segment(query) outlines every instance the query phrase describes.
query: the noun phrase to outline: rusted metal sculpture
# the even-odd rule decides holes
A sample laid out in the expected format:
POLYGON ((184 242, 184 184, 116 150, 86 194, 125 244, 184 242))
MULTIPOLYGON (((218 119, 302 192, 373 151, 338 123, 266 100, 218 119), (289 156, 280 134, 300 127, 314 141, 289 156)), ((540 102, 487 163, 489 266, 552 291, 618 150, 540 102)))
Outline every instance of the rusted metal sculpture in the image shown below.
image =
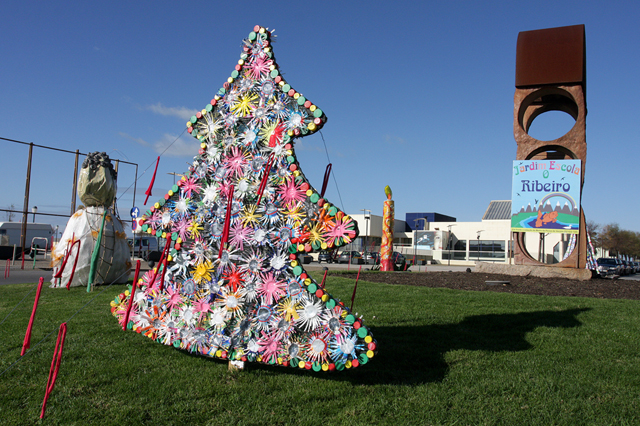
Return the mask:
MULTIPOLYGON (((587 148, 586 143, 586 50, 584 25, 571 26, 522 32, 518 35, 516 61, 516 87, 514 99, 514 136, 517 143, 517 151, 516 160, 549 159, 580 159, 582 166, 580 185, 581 192, 583 187, 587 148), (541 114, 548 111, 563 111, 572 116, 576 122, 572 129, 564 135, 552 141, 541 141, 529 136, 528 131, 534 119, 541 114)), ((571 268, 586 268, 586 232, 584 215, 581 211, 578 239, 575 249, 562 262, 548 266, 571 268)), ((514 252, 516 264, 535 265, 545 265, 529 255, 525 245, 525 232, 514 232, 514 252)))

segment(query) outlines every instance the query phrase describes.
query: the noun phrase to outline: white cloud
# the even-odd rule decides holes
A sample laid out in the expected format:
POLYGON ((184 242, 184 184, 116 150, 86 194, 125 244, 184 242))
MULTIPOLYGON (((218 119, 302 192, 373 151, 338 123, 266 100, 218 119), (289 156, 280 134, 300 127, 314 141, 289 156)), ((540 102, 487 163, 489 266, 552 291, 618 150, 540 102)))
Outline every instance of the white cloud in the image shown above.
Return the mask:
POLYGON ((165 134, 161 137, 163 138, 153 144, 154 151, 155 151, 159 154, 171 157, 193 157, 198 154, 199 149, 199 145, 198 141, 190 136, 181 136, 176 141, 177 135, 165 134))
POLYGON ((140 138, 136 138, 123 132, 119 132, 119 135, 124 138, 137 143, 143 146, 150 146, 150 144, 144 140, 140 138))
POLYGON ((165 116, 172 116, 180 118, 184 120, 189 120, 192 116, 196 114, 196 110, 189 109, 185 107, 167 107, 159 103, 147 106, 146 109, 150 110, 155 113, 165 116))
POLYGON ((318 152, 324 152, 324 148, 323 150, 317 143, 307 142, 299 139, 295 142, 294 146, 296 151, 318 152))
POLYGON ((406 144, 406 141, 402 138, 398 136, 392 135, 388 135, 388 134, 384 136, 386 142, 390 144, 406 144))

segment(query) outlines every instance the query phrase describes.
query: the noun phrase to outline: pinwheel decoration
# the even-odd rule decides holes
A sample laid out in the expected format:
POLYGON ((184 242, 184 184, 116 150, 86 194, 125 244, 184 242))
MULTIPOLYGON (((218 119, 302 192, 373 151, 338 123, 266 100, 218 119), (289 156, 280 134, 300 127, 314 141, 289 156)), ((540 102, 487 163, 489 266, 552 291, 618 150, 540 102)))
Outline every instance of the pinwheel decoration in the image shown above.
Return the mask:
POLYGON ((349 243, 359 234, 356 222, 318 193, 304 176, 296 158, 293 144, 296 139, 318 131, 327 121, 324 112, 284 80, 272 52, 273 34, 267 29, 257 25, 244 41, 240 58, 230 76, 211 101, 187 122, 187 131, 199 141, 200 150, 182 179, 138 221, 144 232, 166 239, 165 260, 155 269, 146 273, 133 289, 120 294, 112 303, 112 312, 124 327, 134 330, 161 343, 206 356, 238 361, 258 362, 321 371, 345 370, 365 364, 376 354, 377 344, 368 328, 341 302, 326 292, 323 283, 319 284, 305 272, 301 257, 313 251, 336 249, 349 243))

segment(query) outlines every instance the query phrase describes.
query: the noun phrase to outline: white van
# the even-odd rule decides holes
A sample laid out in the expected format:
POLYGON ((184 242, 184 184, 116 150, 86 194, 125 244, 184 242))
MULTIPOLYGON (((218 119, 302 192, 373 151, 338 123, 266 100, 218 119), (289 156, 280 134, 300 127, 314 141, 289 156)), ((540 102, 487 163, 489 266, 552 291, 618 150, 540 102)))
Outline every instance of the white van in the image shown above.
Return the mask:
MULTIPOLYGON (((12 256, 13 248, 14 244, 20 251, 22 228, 22 222, 0 222, 0 259, 6 259, 12 256)), ((37 244, 41 250, 45 247, 45 239, 47 248, 51 249, 51 238, 54 234, 54 229, 50 224, 32 223, 27 223, 25 243, 26 249, 30 248, 32 243, 37 244)))
POLYGON ((137 257, 147 259, 149 253, 159 251, 158 237, 154 237, 146 236, 138 237, 132 238, 127 239, 127 241, 131 251, 133 257, 137 257))

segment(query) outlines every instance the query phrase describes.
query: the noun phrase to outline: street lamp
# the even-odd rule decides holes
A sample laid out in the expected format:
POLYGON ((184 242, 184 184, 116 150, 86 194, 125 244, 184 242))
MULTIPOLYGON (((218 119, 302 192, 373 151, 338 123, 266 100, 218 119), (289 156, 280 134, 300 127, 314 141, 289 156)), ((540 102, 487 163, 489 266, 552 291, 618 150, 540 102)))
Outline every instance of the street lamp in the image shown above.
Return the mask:
POLYGON ((421 230, 425 230, 429 227, 427 226, 428 222, 426 218, 423 217, 421 218, 414 219, 414 263, 415 263, 417 255, 417 235, 418 225, 419 221, 423 221, 423 229, 421 230))
POLYGON ((483 233, 483 230, 479 230, 478 232, 477 230, 477 239, 478 243, 477 246, 477 250, 478 256, 477 254, 478 262, 480 259, 480 253, 481 249, 480 236, 482 231, 483 233))
POLYGON ((35 207, 32 207, 33 219, 33 223, 35 223, 35 217, 38 209, 37 206, 33 206, 35 207))
POLYGON ((175 186, 176 180, 176 176, 181 176, 182 178, 183 174, 181 174, 173 172, 166 173, 169 175, 173 175, 173 182, 175 186))
POLYGON ((364 256, 367 251, 367 240, 369 229, 369 222, 370 218, 371 210, 366 209, 362 209, 360 210, 364 212, 365 228, 366 229, 365 234, 364 242, 363 255, 364 256))
POLYGON ((451 237, 451 229, 453 226, 457 226, 454 224, 449 224, 451 225, 447 225, 448 229, 448 241, 447 245, 448 251, 448 266, 450 265, 451 249, 450 245, 451 243, 452 238, 451 237))

